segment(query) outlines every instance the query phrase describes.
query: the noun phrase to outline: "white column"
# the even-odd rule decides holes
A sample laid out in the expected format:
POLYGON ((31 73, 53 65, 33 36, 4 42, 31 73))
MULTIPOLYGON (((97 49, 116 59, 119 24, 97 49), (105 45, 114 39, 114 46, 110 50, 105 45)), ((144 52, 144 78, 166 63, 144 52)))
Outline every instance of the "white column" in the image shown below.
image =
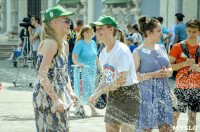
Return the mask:
POLYGON ((48 4, 46 0, 41 0, 41 13, 40 11, 41 15, 41 20, 43 20, 44 13, 47 8, 47 4, 48 4))
MULTIPOLYGON (((24 22, 22 21, 24 17, 27 17, 27 0, 19 0, 18 14, 19 16, 19 23, 20 23, 24 22)), ((18 32, 20 32, 22 28, 18 28, 18 32)), ((18 25, 19 25, 19 24, 18 23, 18 25)))
POLYGON ((57 3, 61 0, 56 0, 56 4, 57 3))
POLYGON ((183 0, 183 8, 182 13, 185 15, 184 22, 185 23, 191 19, 196 18, 197 18, 197 0, 191 0, 193 1, 189 0, 183 0))
POLYGON ((80 14, 83 15, 84 19, 84 24, 89 24, 88 21, 88 7, 89 9, 88 4, 88 0, 81 0, 81 5, 82 3, 83 7, 80 11, 80 14))
POLYGON ((10 2, 13 0, 7 0, 7 12, 6 10, 7 14, 7 32, 11 30, 11 23, 12 25, 11 21, 12 23, 11 16, 12 16, 11 13, 12 15, 11 11, 11 7, 12 3, 10 2))
POLYGON ((0 4, 1 6, 0 11, 1 17, 0 26, 0 30, 3 30, 4 32, 5 28, 5 4, 3 0, 0 0, 0 4))
POLYGON ((160 16, 164 17, 163 18, 163 27, 164 25, 167 29, 168 27, 167 28, 168 20, 168 0, 160 0, 160 16))
POLYGON ((134 12, 135 16, 135 22, 137 22, 140 16, 141 12, 140 6, 141 0, 132 0, 135 5, 135 9, 132 9, 136 12, 134 12))
POLYGON ((18 6, 17 8, 18 2, 19 1, 13 0, 12 1, 12 6, 11 10, 12 8, 11 15, 12 13, 11 19, 12 17, 12 23, 11 21, 12 25, 12 30, 13 28, 12 32, 14 33, 18 33, 18 18, 17 20, 18 14, 18 8, 17 10, 18 6))
POLYGON ((48 2, 48 8, 50 8, 54 6, 54 0, 52 0, 48 2))
POLYGON ((175 14, 178 13, 178 0, 169 0, 168 5, 169 3, 168 8, 169 8, 168 11, 168 29, 170 29, 172 25, 176 24, 176 19, 175 14))
POLYGON ((88 24, 94 21, 95 15, 95 0, 88 0, 88 6, 86 7, 88 7, 87 11, 88 9, 87 13, 88 11, 88 21, 87 19, 88 24))

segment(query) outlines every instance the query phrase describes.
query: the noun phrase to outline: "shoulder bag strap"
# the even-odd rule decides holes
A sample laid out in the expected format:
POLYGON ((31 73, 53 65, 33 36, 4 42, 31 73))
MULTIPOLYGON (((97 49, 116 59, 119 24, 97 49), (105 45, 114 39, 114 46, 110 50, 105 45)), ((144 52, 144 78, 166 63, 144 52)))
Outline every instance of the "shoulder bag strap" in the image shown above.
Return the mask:
POLYGON ((200 45, 199 43, 195 54, 195 63, 198 64, 198 59, 200 56, 200 45))
MULTIPOLYGON (((150 53, 155 59, 157 62, 160 68, 161 70, 162 68, 159 62, 155 56, 151 53, 150 53)), ((166 82, 169 89, 169 93, 170 91, 171 90, 168 82, 166 78, 167 77, 164 78, 166 82)))
POLYGON ((189 51, 185 42, 186 41, 181 41, 180 44, 185 55, 189 58, 190 58, 189 53, 189 51))

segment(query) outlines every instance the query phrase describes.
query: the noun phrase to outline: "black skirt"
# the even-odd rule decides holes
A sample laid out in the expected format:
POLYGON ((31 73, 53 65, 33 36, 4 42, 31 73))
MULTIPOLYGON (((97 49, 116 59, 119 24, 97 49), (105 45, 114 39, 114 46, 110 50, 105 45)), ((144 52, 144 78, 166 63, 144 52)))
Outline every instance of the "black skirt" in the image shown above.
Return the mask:
POLYGON ((136 121, 139 114, 140 102, 140 95, 139 88, 138 84, 134 84, 130 86, 124 86, 117 88, 117 90, 109 92, 107 104, 105 117, 104 121, 106 122, 113 123, 121 123, 136 124, 136 121))

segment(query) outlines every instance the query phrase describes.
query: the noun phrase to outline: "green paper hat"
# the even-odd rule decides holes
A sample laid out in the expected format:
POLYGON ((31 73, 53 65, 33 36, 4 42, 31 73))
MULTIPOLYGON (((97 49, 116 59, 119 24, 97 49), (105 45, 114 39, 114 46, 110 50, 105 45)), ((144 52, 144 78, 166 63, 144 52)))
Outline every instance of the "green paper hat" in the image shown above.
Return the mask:
POLYGON ((53 19, 54 18, 58 17, 59 16, 63 16, 67 15, 71 16, 69 15, 74 15, 74 12, 65 11, 67 10, 63 8, 63 7, 59 5, 54 7, 53 7, 46 10, 44 15, 44 19, 46 19, 42 22, 45 23, 53 19))
POLYGON ((116 19, 110 16, 107 16, 104 15, 100 16, 98 20, 96 21, 98 22, 94 22, 90 23, 91 26, 100 25, 109 25, 113 26, 117 28, 117 23, 116 19))

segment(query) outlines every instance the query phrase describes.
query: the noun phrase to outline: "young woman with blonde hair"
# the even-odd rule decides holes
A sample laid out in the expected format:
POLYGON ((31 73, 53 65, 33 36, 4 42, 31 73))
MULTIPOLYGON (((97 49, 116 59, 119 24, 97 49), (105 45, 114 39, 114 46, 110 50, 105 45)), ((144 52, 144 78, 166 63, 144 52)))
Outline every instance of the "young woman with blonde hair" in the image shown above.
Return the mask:
POLYGON ((69 121, 68 116, 69 107, 74 100, 75 105, 78 101, 78 99, 73 92, 71 87, 66 84, 68 84, 67 65, 67 59, 64 55, 63 50, 63 39, 69 29, 70 25, 70 21, 69 16, 75 14, 72 12, 67 12, 64 8, 60 6, 56 6, 48 9, 45 11, 42 32, 41 41, 38 52, 38 58, 36 67, 37 71, 37 75, 36 80, 34 86, 33 98, 33 102, 37 132, 46 131, 57 131, 68 132, 69 127, 68 126, 69 121))
MULTIPOLYGON (((139 113, 140 99, 140 95, 139 88, 137 84, 137 79, 133 60, 132 55, 127 45, 117 40, 116 39, 117 31, 119 34, 119 36, 123 36, 123 32, 118 31, 117 27, 117 22, 112 16, 106 16, 102 15, 96 22, 91 23, 91 25, 96 25, 96 33, 100 41, 104 43, 106 47, 102 51, 99 58, 102 69, 102 71, 104 74, 100 83, 97 89, 94 94, 90 97, 89 102, 95 104, 100 96, 108 93, 108 97, 106 110, 105 117, 106 132, 119 132, 121 127, 121 132, 134 132, 134 128, 139 113)), ((124 40, 119 39, 123 42, 124 40)))

